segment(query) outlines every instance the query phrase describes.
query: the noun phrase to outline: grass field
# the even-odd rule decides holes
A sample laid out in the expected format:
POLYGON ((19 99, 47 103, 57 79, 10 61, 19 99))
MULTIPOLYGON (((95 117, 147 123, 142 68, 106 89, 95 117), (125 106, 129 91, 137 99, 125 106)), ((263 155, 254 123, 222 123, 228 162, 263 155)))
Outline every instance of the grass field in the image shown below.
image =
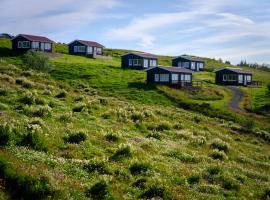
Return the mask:
MULTIPOLYGON (((54 70, 48 74, 25 69, 20 56, 2 56, 0 62, 0 199, 140 199, 160 198, 165 199, 265 199, 269 196, 270 174, 270 134, 267 126, 263 127, 265 116, 261 116, 256 120, 262 122, 255 127, 201 114, 200 110, 182 109, 180 105, 203 105, 208 104, 219 112, 227 112, 230 92, 222 87, 213 85, 214 75, 210 72, 195 74, 195 80, 207 80, 204 89, 199 91, 179 91, 162 86, 145 86, 145 73, 140 71, 124 70, 120 68, 119 56, 123 50, 107 50, 109 54, 114 55, 112 60, 89 59, 82 57, 66 55, 50 59, 54 64, 54 70)), ((266 81, 264 72, 257 72, 266 81)), ((251 89, 260 93, 263 89, 251 89)), ((247 122, 250 117, 242 116, 247 122)), ((168 62, 166 56, 162 62, 168 62)), ((250 90, 245 88, 247 95, 250 90)))

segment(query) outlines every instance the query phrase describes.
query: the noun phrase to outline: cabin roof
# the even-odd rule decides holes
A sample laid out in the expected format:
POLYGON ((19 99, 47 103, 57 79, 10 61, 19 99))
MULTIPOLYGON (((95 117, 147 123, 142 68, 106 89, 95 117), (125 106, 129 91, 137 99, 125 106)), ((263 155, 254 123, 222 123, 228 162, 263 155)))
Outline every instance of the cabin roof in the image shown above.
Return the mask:
POLYGON ((225 67, 227 68, 223 68, 215 70, 214 72, 216 72, 224 70, 228 70, 236 73, 243 74, 254 74, 254 72, 248 71, 243 69, 237 68, 233 68, 225 67))
POLYGON ((54 43, 55 42, 51 40, 46 37, 33 35, 24 34, 20 34, 18 35, 14 38, 13 39, 13 40, 18 37, 21 36, 27 39, 28 40, 38 42, 54 43))
POLYGON ((142 53, 134 52, 131 52, 121 55, 121 57, 131 54, 136 55, 143 58, 153 58, 158 59, 158 56, 153 54, 147 53, 142 53))
POLYGON ((100 48, 104 48, 104 46, 99 43, 93 41, 81 40, 74 40, 74 41, 68 44, 69 45, 76 41, 82 44, 87 46, 91 46, 100 48))
POLYGON ((205 62, 204 61, 202 58, 194 56, 184 55, 180 55, 182 56, 175 57, 174 59, 182 58, 190 61, 205 62))
POLYGON ((152 67, 148 69, 144 70, 147 71, 151 70, 155 68, 159 68, 165 70, 169 72, 184 73, 193 73, 193 71, 185 68, 179 67, 170 67, 158 66, 156 67, 152 67))

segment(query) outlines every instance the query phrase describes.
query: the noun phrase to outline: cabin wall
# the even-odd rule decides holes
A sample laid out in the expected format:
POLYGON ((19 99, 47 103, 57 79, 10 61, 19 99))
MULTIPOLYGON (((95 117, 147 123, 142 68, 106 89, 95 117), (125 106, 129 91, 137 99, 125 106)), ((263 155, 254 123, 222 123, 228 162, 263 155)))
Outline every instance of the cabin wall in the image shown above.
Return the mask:
POLYGON ((68 45, 69 49, 69 54, 76 55, 84 55, 85 56, 86 55, 87 47, 87 46, 82 44, 77 41, 76 41, 72 42, 72 43, 68 45), (86 50, 85 52, 74 52, 74 46, 85 46, 86 50))
POLYGON ((150 64, 150 60, 155 60, 158 66, 158 59, 156 58, 143 58, 137 55, 131 54, 127 54, 129 55, 122 56, 121 59, 121 66, 122 68, 126 68, 139 70, 148 69, 146 68, 144 68, 144 60, 147 60, 148 64, 148 68, 150 68, 151 67, 150 64), (141 60, 141 65, 135 66, 129 66, 129 59, 137 59, 141 60))
POLYGON ((215 80, 216 84, 225 85, 232 85, 239 86, 250 85, 252 84, 252 80, 253 78, 252 74, 248 74, 238 73, 227 70, 223 70, 216 72, 216 76, 215 80), (223 79, 223 75, 229 75, 231 74, 236 75, 236 80, 234 81, 224 81, 223 79), (246 82, 246 85, 244 80, 245 80, 247 76, 251 76, 251 82, 246 82), (239 83, 239 75, 242 75, 243 76, 243 80, 242 83, 239 83))
POLYGON ((196 61, 191 61, 187 59, 181 58, 176 58, 172 60, 172 66, 177 67, 178 67, 178 63, 181 62, 187 62, 189 63, 189 67, 186 69, 189 69, 195 71, 203 71, 205 67, 205 63, 204 62, 196 61), (197 70, 197 65, 198 63, 202 63, 203 65, 203 69, 201 69, 197 70), (195 62, 195 66, 196 70, 192 69, 191 68, 191 63, 194 62, 195 62))

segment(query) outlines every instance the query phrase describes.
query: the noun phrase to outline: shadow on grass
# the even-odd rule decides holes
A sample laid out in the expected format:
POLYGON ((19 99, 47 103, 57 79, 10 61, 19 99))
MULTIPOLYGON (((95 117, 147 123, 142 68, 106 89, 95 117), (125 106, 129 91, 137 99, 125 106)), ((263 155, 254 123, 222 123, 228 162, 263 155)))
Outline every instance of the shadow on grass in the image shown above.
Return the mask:
POLYGON ((158 89, 155 87, 157 86, 153 84, 149 84, 142 82, 130 82, 132 83, 128 83, 128 88, 132 88, 142 90, 149 91, 158 89))

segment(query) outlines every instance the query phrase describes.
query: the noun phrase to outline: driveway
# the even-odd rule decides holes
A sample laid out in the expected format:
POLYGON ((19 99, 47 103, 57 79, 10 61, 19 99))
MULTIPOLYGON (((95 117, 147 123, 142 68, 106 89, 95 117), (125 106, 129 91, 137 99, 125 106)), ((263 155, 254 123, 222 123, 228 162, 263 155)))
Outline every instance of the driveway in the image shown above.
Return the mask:
POLYGON ((232 92, 232 97, 229 103, 230 108, 235 111, 238 112, 236 111, 241 112, 243 111, 240 107, 240 103, 241 103, 243 96, 244 98, 244 93, 236 86, 228 86, 228 87, 232 92))

